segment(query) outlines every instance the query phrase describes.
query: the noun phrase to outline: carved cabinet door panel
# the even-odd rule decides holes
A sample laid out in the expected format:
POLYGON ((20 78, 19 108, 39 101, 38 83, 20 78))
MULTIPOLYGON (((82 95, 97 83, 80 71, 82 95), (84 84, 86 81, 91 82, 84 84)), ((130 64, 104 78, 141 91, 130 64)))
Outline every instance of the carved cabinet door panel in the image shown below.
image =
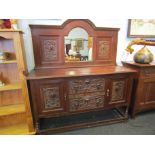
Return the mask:
POLYGON ((125 76, 124 77, 122 76, 115 76, 117 77, 113 76, 115 77, 109 78, 109 87, 106 92, 107 98, 108 96, 109 103, 108 101, 108 106, 121 105, 125 105, 129 104, 129 100, 130 96, 129 95, 131 91, 131 83, 130 78, 129 78, 125 76))
POLYGON ((136 108, 138 105, 138 109, 141 108, 148 108, 155 107, 155 94, 154 96, 155 88, 155 78, 145 78, 147 79, 143 79, 139 80, 139 84, 137 92, 136 104, 136 108))
POLYGON ((36 95, 31 97, 34 98, 33 101, 35 105, 36 110, 39 116, 45 116, 49 115, 62 113, 66 111, 65 100, 65 86, 64 82, 60 80, 55 80, 46 79, 42 80, 35 80, 33 84, 33 94, 35 94, 36 95))
POLYGON ((96 52, 94 56, 96 64, 97 63, 113 63, 115 59, 116 55, 115 49, 116 50, 114 45, 114 43, 115 45, 114 40, 112 36, 108 36, 106 37, 97 37, 96 40, 96 52))

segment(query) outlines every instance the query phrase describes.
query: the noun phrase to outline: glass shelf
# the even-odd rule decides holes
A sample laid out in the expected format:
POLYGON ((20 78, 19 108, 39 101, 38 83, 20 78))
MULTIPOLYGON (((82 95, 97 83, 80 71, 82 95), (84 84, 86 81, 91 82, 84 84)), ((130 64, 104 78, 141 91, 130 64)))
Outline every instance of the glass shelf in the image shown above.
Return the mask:
POLYGON ((0 91, 4 91, 13 90, 17 90, 22 88, 21 83, 13 83, 11 84, 7 84, 3 86, 0 86, 0 91))
POLYGON ((0 64, 6 64, 17 63, 17 60, 3 60, 5 61, 0 61, 0 64))
POLYGON ((11 126, 4 127, 0 127, 0 135, 26 135, 31 134, 29 135, 34 134, 35 134, 35 132, 31 132, 30 133, 29 128, 27 123, 20 123, 22 124, 9 125, 11 126))
POLYGON ((25 105, 21 103, 22 104, 9 105, 5 106, 1 106, 0 109, 0 116, 10 115, 13 114, 25 112, 25 105))

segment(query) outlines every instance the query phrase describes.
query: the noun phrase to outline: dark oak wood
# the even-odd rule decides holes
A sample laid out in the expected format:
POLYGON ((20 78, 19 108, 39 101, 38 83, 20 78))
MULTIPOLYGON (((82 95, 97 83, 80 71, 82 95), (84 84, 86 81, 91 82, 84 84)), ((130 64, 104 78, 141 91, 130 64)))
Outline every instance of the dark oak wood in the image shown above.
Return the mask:
MULTIPOLYGON (((75 123, 75 121, 70 123, 70 121, 66 121, 66 125, 68 122, 68 125, 59 126, 59 127, 50 128, 50 123, 54 124, 50 118, 50 120, 46 119, 46 122, 42 121, 42 123, 46 124, 47 122, 48 128, 47 127, 43 129, 39 130, 38 134, 52 134, 56 133, 61 132, 77 129, 83 128, 86 127, 88 128, 97 126, 102 125, 106 125, 114 123, 123 122, 127 121, 128 119, 128 115, 124 116, 119 113, 116 109, 111 109, 107 110, 107 109, 104 111, 97 111, 90 112, 90 116, 86 119, 89 119, 84 121, 85 120, 78 119, 81 120, 77 123, 75 123), (96 119, 94 113, 96 112, 99 116, 102 113, 103 116, 105 112, 107 112, 109 116, 109 119, 106 115, 102 117, 101 115, 99 120, 99 118, 96 119), (113 116, 110 115, 110 113, 113 113, 113 116)), ((83 114, 79 114, 80 116, 83 114)), ((73 116, 72 114, 72 116, 71 119, 73 116)), ((81 117, 84 118, 86 117, 81 117)), ((84 114, 86 114, 85 112, 84 114)), ((45 126, 44 124, 43 126, 45 126)))
POLYGON ((119 28, 106 28, 96 27, 90 20, 78 19, 76 20, 68 20, 60 26, 56 26, 30 25, 31 29, 33 42, 35 62, 35 69, 28 74, 27 78, 29 86, 31 101, 37 132, 41 134, 52 131, 53 132, 58 132, 77 128, 95 126, 101 124, 107 124, 127 120, 131 94, 133 77, 136 72, 135 70, 120 66, 116 66, 117 37, 119 28), (83 27, 93 39, 93 62, 75 62, 65 63, 64 48, 64 36, 68 35, 71 29, 77 27, 83 27), (49 49, 49 45, 52 45, 51 53, 46 50, 49 49), (100 48, 105 46, 107 48, 100 48))
POLYGON ((59 68, 74 67, 91 66, 98 65, 96 66, 103 65, 114 65, 116 64, 116 60, 117 42, 117 38, 119 29, 117 28, 105 28, 97 27, 89 20, 77 19, 79 20, 68 20, 63 24, 59 26, 36 25, 30 25, 31 30, 32 34, 33 45, 35 62, 35 67, 38 68, 59 68), (64 50, 65 52, 64 45, 64 37, 67 36, 70 31, 76 27, 80 27, 84 29, 88 32, 89 36, 93 37, 93 61, 91 62, 73 62, 65 63, 64 50), (105 43, 108 47, 106 51, 102 51, 101 49, 104 49, 105 45, 105 43), (51 47, 52 45, 52 50, 50 49, 51 47))
POLYGON ((132 62, 123 62, 123 65, 132 69, 138 70, 137 71, 137 73, 134 79, 135 83, 134 87, 134 91, 132 97, 131 113, 133 117, 138 113, 143 111, 155 109, 155 97, 154 93, 155 89, 155 62, 153 62, 150 64, 140 64, 132 62))
POLYGON ((37 69, 32 71, 27 75, 27 79, 30 80, 36 79, 49 78, 69 77, 86 76, 101 75, 105 75, 109 74, 110 75, 122 73, 123 74, 131 74, 137 72, 133 69, 130 69, 125 67, 119 66, 111 66, 103 67, 105 66, 95 67, 86 67, 88 66, 81 68, 80 67, 74 68, 56 69, 37 69))

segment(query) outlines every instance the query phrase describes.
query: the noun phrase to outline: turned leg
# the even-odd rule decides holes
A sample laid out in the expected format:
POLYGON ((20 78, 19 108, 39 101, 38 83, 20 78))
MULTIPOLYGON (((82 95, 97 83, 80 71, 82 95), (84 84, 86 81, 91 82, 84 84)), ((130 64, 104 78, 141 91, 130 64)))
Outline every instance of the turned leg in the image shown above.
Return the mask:
POLYGON ((38 121, 36 123, 36 132, 39 133, 40 127, 40 125, 38 121))

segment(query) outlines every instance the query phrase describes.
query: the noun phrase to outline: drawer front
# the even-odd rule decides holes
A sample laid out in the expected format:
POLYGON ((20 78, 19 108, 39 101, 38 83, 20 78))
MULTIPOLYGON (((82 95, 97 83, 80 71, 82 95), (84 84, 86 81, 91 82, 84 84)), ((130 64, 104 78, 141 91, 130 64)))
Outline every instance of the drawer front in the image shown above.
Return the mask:
POLYGON ((145 77, 155 77, 155 68, 153 67, 149 68, 143 68, 141 71, 142 75, 145 77))
POLYGON ((98 92, 96 93, 90 93, 86 95, 81 94, 77 95, 69 95, 69 109, 71 112, 75 111, 79 111, 92 109, 104 107, 105 97, 105 93, 103 92, 98 92))
POLYGON ((90 92, 103 91, 105 90, 105 79, 103 78, 81 78, 83 79, 71 80, 69 83, 69 94, 75 94, 80 93, 78 94, 90 92))

